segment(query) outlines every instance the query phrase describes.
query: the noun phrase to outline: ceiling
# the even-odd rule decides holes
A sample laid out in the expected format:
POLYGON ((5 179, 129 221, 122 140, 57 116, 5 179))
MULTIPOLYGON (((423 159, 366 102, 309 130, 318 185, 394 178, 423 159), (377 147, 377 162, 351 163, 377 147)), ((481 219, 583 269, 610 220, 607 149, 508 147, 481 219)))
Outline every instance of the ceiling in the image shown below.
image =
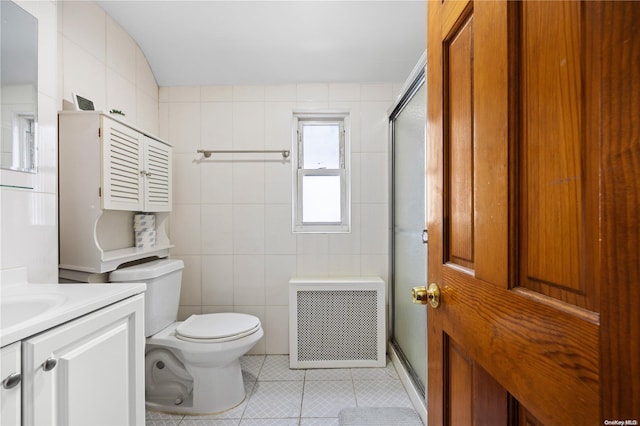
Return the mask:
POLYGON ((160 86, 248 84, 275 84, 317 82, 404 82, 426 49, 426 0, 352 1, 325 0, 321 1, 242 1, 130 0, 126 1, 98 0, 98 4, 134 38, 144 53, 160 86))

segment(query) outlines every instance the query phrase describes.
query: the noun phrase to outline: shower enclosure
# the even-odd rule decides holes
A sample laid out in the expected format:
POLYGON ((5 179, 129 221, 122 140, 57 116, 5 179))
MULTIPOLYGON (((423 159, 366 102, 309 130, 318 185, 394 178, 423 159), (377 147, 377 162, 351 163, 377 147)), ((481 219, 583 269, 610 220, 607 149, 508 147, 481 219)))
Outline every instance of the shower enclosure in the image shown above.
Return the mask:
POLYGON ((390 116, 392 187, 391 203, 392 229, 391 235, 392 319, 391 341, 397 354, 411 378, 417 391, 424 397, 426 380, 426 306, 413 304, 411 300, 411 288, 426 285, 427 269, 426 260, 427 250, 425 224, 426 195, 425 190, 425 137, 426 115, 426 92, 424 66, 417 69, 390 116))

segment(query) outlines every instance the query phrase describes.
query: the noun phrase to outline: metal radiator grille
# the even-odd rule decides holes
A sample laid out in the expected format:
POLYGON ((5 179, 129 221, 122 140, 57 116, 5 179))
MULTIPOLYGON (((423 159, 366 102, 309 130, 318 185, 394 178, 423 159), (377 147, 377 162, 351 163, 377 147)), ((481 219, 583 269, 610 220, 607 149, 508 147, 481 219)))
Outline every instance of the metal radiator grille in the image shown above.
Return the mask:
POLYGON ((298 350, 297 357, 298 361, 355 360, 378 360, 378 332, 377 292, 373 290, 334 290, 330 291, 297 291, 297 336, 298 350))

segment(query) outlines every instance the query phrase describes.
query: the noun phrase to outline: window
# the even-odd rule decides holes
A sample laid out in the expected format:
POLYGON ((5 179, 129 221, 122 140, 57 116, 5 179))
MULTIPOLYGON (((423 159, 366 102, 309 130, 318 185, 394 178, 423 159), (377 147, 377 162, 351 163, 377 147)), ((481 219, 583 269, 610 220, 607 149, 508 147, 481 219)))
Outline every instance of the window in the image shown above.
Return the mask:
POLYGON ((300 113, 294 115, 294 153, 293 164, 294 168, 293 213, 294 232, 350 232, 350 194, 348 113, 300 113))

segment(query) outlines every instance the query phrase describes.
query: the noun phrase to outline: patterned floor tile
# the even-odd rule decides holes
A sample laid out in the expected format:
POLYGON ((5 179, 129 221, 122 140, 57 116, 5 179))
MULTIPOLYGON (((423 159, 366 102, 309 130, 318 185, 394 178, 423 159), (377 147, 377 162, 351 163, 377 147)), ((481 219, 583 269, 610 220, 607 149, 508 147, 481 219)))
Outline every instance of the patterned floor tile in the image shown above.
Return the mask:
POLYGON ((300 426, 339 426, 339 422, 338 418, 305 418, 301 418, 300 426))
POLYGON ((262 367, 264 363, 266 356, 264 355, 246 355, 240 358, 240 362, 244 381, 256 381, 262 367))
POLYGON ((242 420, 240 424, 242 426, 298 426, 298 418, 280 418, 278 419, 250 419, 242 420))
POLYGON ((180 425, 181 426, 237 426, 241 423, 239 419, 184 419, 180 425))
POLYGON ((356 400, 352 381, 306 381, 304 388, 302 411, 302 417, 337 417, 340 410, 346 407, 356 407, 356 400))
POLYGON ((357 405, 359 407, 413 407, 411 402, 402 384, 399 380, 387 380, 375 381, 368 380, 364 381, 354 381, 357 405))
POLYGON ((305 370, 295 370, 289 368, 289 359, 288 355, 273 355, 266 358, 258 377, 258 381, 286 381, 291 380, 295 381, 300 380, 304 380, 305 376, 305 370))
POLYGON ((250 418, 257 419, 264 418, 269 419, 278 418, 299 417, 301 408, 303 385, 304 381, 268 381, 262 382, 258 381, 255 386, 242 419, 250 418))
POLYGON ((390 361, 387 361, 386 367, 372 368, 355 368, 351 369, 353 380, 382 380, 387 379, 398 380, 399 378, 394 366, 390 361))
POLYGON ((309 381, 312 380, 352 380, 351 369, 310 369, 306 371, 305 380, 309 381))
POLYGON ((146 419, 145 421, 145 425, 148 426, 177 426, 181 424, 181 420, 179 419, 146 419))

